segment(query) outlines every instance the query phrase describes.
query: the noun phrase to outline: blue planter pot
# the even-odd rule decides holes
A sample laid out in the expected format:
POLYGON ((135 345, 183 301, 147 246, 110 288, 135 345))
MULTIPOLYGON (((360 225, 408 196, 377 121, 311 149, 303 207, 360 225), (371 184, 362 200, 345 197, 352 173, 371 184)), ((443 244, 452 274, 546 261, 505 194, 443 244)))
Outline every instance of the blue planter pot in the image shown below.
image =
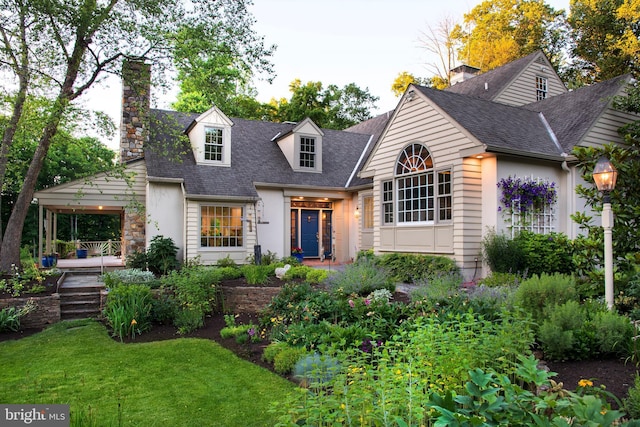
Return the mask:
POLYGON ((304 256, 303 254, 292 254, 292 256, 296 258, 298 261, 298 262, 302 263, 304 256))
POLYGON ((88 250, 86 249, 77 249, 76 251, 76 255, 78 259, 82 259, 87 258, 88 254, 88 250))
POLYGON ((43 256, 41 260, 41 264, 43 268, 47 268, 54 267, 56 264, 57 260, 55 256, 43 256))

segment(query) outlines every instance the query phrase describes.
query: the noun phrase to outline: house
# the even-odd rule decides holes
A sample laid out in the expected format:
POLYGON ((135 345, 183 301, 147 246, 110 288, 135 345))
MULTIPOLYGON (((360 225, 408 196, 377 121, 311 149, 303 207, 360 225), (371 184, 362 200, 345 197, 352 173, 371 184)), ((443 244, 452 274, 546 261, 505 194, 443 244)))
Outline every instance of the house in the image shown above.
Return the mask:
POLYGON ((181 259, 198 258, 209 265, 226 256, 243 263, 257 248, 284 256, 294 247, 302 246, 306 258, 331 258, 344 263, 354 258, 360 249, 373 249, 376 253, 403 252, 444 255, 454 258, 468 278, 479 274, 481 241, 488 228, 508 232, 528 227, 539 232, 558 231, 575 238, 578 232, 569 215, 585 207, 574 191, 581 180, 570 152, 574 146, 621 142, 616 129, 638 117, 613 109, 610 98, 624 93, 630 75, 568 92, 542 52, 537 52, 479 76, 471 67, 460 67, 456 84, 444 91, 410 85, 395 110, 342 131, 321 129, 308 118, 299 123, 271 123, 231 118, 215 107, 200 115, 149 109, 149 66, 138 62, 126 63, 124 71, 121 158, 130 174, 129 183, 102 175, 94 177, 91 187, 80 180, 35 193, 50 225, 55 223, 55 214, 73 209, 96 212, 108 209, 122 214, 124 252, 143 248, 155 234, 171 237, 179 248, 181 259), (554 184, 557 200, 527 218, 502 207, 499 180, 515 176, 554 184), (144 215, 132 208, 134 204, 144 207, 144 215))

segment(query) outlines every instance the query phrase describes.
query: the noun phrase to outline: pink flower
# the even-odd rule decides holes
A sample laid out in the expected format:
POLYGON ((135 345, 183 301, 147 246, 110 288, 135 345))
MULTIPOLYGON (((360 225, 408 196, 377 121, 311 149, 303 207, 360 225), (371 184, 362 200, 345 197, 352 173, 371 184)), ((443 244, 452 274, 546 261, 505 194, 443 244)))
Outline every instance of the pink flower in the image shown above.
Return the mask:
POLYGON ((369 299, 365 299, 364 302, 364 303, 366 306, 370 305, 371 301, 369 299))
POLYGON ((349 305, 352 309, 355 305, 355 304, 353 300, 349 299, 348 302, 349 305))

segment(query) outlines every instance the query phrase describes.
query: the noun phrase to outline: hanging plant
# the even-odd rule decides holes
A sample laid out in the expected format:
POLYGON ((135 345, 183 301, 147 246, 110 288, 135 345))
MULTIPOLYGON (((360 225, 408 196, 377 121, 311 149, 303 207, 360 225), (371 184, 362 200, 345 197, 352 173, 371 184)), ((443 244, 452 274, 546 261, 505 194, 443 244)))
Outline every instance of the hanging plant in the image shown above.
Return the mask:
MULTIPOLYGON (((502 191, 502 196, 500 201, 505 208, 512 211, 517 208, 520 214, 524 214, 543 210, 545 206, 551 206, 555 204, 557 199, 557 191, 554 182, 543 181, 530 178, 521 179, 523 178, 509 176, 500 180, 497 185, 502 191)), ((502 206, 497 210, 502 211, 502 206)))

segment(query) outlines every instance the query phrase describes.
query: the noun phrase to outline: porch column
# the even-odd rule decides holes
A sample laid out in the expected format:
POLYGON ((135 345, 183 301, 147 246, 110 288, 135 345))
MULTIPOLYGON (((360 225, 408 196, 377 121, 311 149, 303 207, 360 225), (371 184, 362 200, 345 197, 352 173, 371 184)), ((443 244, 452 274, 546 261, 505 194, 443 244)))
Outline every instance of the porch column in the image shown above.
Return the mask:
POLYGON ((39 204, 39 209, 38 232, 38 264, 40 264, 43 256, 43 221, 43 206, 39 204))
POLYGON ((145 219, 145 213, 132 210, 125 209, 124 216, 123 242, 122 253, 124 257, 130 253, 144 251, 146 246, 145 235, 145 230, 146 226, 145 219))

